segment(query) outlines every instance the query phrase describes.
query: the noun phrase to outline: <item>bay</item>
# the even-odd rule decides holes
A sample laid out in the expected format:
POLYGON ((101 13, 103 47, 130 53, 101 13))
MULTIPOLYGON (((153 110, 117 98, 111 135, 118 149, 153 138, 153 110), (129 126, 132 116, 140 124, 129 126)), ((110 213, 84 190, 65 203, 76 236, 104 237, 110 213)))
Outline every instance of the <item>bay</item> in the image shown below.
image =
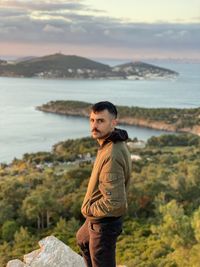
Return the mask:
MULTIPOLYGON (((76 138, 90 135, 88 120, 84 119, 44 113, 36 110, 35 107, 52 100, 79 100, 94 103, 98 101, 107 100, 119 105, 137 106, 144 107, 164 107, 191 108, 200 107, 200 76, 199 74, 200 64, 163 63, 162 67, 169 67, 179 72, 180 76, 176 80, 170 81, 149 81, 109 80, 54 80, 19 78, 0 78, 0 162, 8 162, 12 161, 14 157, 20 158, 24 153, 28 153, 42 151, 50 151, 53 144, 71 138, 76 138)), ((143 128, 126 126, 122 128, 127 129, 130 137, 132 138, 136 137, 140 139, 145 140, 154 135, 155 136, 162 134, 164 132, 143 128)))

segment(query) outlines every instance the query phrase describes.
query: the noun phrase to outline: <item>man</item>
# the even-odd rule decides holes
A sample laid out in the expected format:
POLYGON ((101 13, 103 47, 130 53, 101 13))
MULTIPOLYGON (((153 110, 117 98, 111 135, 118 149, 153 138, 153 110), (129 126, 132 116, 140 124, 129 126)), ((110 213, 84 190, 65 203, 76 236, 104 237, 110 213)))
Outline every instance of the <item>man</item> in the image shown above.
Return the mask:
POLYGON ((86 220, 82 227, 77 231, 77 242, 81 250, 87 267, 116 267, 115 254, 116 242, 118 237, 122 230, 122 217, 127 209, 127 205, 126 192, 131 173, 131 162, 129 153, 125 142, 128 138, 127 132, 124 130, 114 128, 117 124, 117 109, 113 104, 107 101, 99 102, 92 106, 90 116, 90 124, 92 137, 98 141, 99 147, 96 159, 93 168, 86 193, 81 210, 86 220))

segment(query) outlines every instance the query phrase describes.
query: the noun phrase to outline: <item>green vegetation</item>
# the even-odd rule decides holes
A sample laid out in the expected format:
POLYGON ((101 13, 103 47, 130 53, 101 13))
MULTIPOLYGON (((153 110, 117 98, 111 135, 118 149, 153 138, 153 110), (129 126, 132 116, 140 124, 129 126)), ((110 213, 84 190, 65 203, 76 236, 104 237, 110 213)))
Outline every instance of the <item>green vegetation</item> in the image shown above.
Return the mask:
MULTIPOLYGON (((117 262, 130 267, 186 267, 190 266, 198 267, 200 260, 199 252, 200 244, 200 137, 189 135, 166 135, 149 139, 144 149, 130 148, 131 153, 139 155, 141 160, 133 162, 133 169, 128 198, 129 210, 125 218, 124 230, 117 243, 117 262)), ((6 262, 13 258, 20 258, 23 254, 31 251, 37 247, 37 242, 42 238, 51 234, 56 236, 79 253, 75 240, 75 233, 84 220, 80 212, 81 205, 86 189, 92 166, 93 157, 96 153, 95 141, 90 138, 83 138, 59 143, 54 146, 52 153, 46 153, 26 154, 22 160, 15 159, 10 165, 0 164, 0 266, 5 266, 6 262)))
MULTIPOLYGON (((132 119, 145 120, 150 124, 153 122, 162 122, 165 124, 173 126, 175 132, 184 128, 191 128, 195 126, 200 126, 200 108, 181 109, 173 108, 147 108, 135 107, 121 106, 117 106, 119 114, 119 121, 125 122, 123 120, 128 118, 132 119)), ((89 110, 92 104, 84 102, 78 101, 52 101, 46 104, 45 104, 37 109, 47 112, 52 112, 69 115, 82 116, 89 116, 89 110)), ((131 122, 128 124, 133 124, 136 122, 131 122)))
POLYGON ((150 121, 163 121, 167 123, 168 124, 175 124, 177 128, 191 127, 195 125, 199 125, 200 123, 200 108, 181 109, 173 108, 149 108, 133 107, 129 107, 121 106, 120 108, 119 106, 119 111, 120 117, 126 117, 128 116, 137 118, 146 119, 150 121))

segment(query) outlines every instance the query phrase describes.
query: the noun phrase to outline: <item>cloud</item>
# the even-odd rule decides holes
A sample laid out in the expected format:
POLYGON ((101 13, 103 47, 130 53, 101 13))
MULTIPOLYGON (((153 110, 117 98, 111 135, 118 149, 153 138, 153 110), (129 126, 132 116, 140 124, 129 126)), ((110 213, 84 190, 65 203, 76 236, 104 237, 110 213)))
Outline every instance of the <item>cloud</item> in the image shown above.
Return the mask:
POLYGON ((79 10, 85 8, 85 5, 82 4, 78 1, 58 1, 54 2, 42 0, 33 1, 21 0, 11 1, 13 0, 1 0, 0 5, 0 7, 5 8, 10 8, 10 7, 20 10, 18 9, 29 10, 60 10, 64 9, 75 10, 79 10))
POLYGON ((62 29, 58 27, 57 27, 47 24, 43 29, 44 32, 51 33, 63 33, 64 32, 63 29, 62 29))
POLYGON ((0 3, 0 42, 22 43, 41 44, 55 44, 63 46, 98 47, 98 49, 104 48, 111 49, 118 49, 130 51, 137 51, 141 49, 150 49, 153 51, 180 51, 182 50, 190 52, 191 50, 200 51, 200 41, 199 28, 200 24, 162 23, 163 22, 149 24, 147 23, 135 23, 112 18, 104 15, 102 10, 98 17, 94 14, 96 11, 85 5, 83 1, 57 1, 53 3, 50 1, 16 1, 2 0, 0 3))
POLYGON ((80 25, 75 25, 71 24, 70 27, 70 32, 73 33, 77 34, 84 33, 84 34, 87 33, 86 29, 84 27, 80 25))
POLYGON ((175 29, 171 30, 171 29, 161 32, 155 34, 155 37, 166 39, 165 38, 171 39, 171 40, 180 38, 183 39, 186 37, 187 39, 187 36, 191 33, 187 30, 183 30, 175 29))

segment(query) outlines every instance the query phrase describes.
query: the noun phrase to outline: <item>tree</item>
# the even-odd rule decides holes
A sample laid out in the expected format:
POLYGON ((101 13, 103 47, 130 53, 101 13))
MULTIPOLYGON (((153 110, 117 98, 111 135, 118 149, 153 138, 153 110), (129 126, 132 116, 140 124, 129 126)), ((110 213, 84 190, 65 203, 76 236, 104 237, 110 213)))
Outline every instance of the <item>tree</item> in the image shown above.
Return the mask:
POLYGON ((8 242, 4 242, 4 243, 0 245, 0 266, 6 266, 7 263, 10 259, 11 261, 12 256, 11 255, 11 247, 9 243, 8 242))
POLYGON ((73 249, 78 252, 79 251, 76 244, 76 233, 80 226, 79 221, 72 217, 71 219, 67 221, 63 218, 60 218, 60 219, 57 224, 52 233, 54 235, 59 239, 61 240, 73 249))
POLYGON ((193 216, 192 221, 191 223, 194 230, 195 239, 196 239, 199 244, 200 242, 200 207, 194 212, 193 216))
POLYGON ((0 224, 2 224, 7 220, 9 220, 13 218, 16 212, 14 210, 12 205, 5 200, 3 199, 4 200, 0 200, 0 224))
POLYGON ((13 238, 15 233, 18 229, 19 228, 16 222, 12 220, 13 221, 9 220, 11 221, 5 221, 3 225, 1 230, 2 232, 2 236, 3 240, 7 241, 11 241, 13 238))
POLYGON ((187 215, 184 214, 184 209, 180 206, 177 204, 176 200, 173 200, 168 203, 160 206, 160 211, 162 218, 161 224, 157 226, 152 226, 152 232, 159 235, 160 239, 166 244, 170 246, 171 248, 176 249, 180 247, 187 247, 192 245, 194 241, 193 231, 191 226, 190 219, 187 215))
POLYGON ((29 196, 27 196, 23 202, 23 206, 22 208, 24 212, 28 219, 38 220, 37 221, 37 225, 38 229, 43 229, 50 226, 50 220, 53 213, 57 210, 58 204, 56 200, 53 195, 52 191, 49 189, 42 186, 38 186, 35 190, 33 190, 29 196))
POLYGON ((64 218, 60 218, 56 225, 56 226, 53 230, 52 234, 65 243, 67 242, 68 234, 67 223, 65 219, 64 218))
POLYGON ((21 227, 20 230, 15 233, 14 238, 14 243, 12 251, 12 256, 18 258, 24 255, 25 254, 29 253, 31 251, 36 248, 36 244, 35 240, 30 234, 27 228, 21 227))

